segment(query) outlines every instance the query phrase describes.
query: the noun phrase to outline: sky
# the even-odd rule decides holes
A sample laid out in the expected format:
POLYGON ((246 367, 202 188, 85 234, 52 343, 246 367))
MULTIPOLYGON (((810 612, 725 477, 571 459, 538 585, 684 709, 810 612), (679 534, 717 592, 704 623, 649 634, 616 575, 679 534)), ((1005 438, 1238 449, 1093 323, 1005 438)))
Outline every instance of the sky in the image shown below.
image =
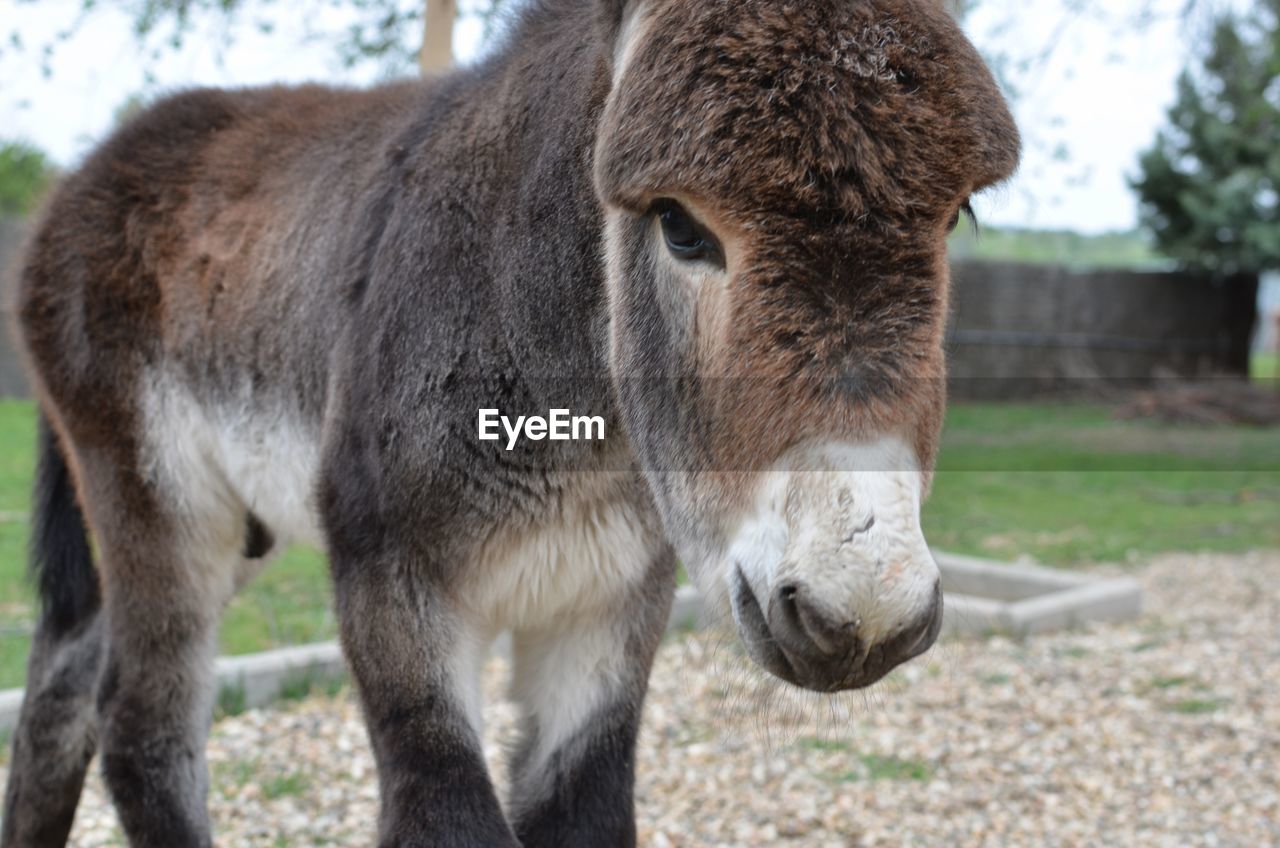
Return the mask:
MULTIPOLYGON (((1080 15, 1081 0, 981 0, 965 22, 966 30, 985 55, 1007 57, 999 70, 1011 89, 1014 111, 1026 140, 1023 166, 1014 180, 975 201, 980 220, 990 225, 1099 232, 1132 229, 1138 222, 1137 204, 1126 182, 1135 172, 1138 153, 1150 145, 1173 99, 1176 76, 1194 53, 1192 32, 1176 13, 1186 0, 1098 0, 1099 12, 1080 15), (1149 23, 1138 28, 1124 23, 1141 8, 1151 12, 1149 23)), ((0 138, 20 138, 41 146, 62 166, 72 166, 114 123, 118 109, 131 95, 156 93, 196 85, 248 85, 275 82, 323 81, 362 84, 375 83, 380 72, 374 67, 343 68, 330 42, 312 37, 315 32, 343 30, 348 21, 344 12, 324 6, 304 19, 287 0, 271 4, 274 32, 258 31, 253 14, 229 30, 220 18, 200 25, 202 34, 155 62, 144 62, 127 16, 105 3, 56 49, 48 77, 31 45, 49 44, 76 21, 83 0, 0 0, 0 38, 16 31, 27 48, 0 53, 0 138)), ((463 61, 484 52, 483 25, 467 17, 455 32, 455 51, 463 61)))

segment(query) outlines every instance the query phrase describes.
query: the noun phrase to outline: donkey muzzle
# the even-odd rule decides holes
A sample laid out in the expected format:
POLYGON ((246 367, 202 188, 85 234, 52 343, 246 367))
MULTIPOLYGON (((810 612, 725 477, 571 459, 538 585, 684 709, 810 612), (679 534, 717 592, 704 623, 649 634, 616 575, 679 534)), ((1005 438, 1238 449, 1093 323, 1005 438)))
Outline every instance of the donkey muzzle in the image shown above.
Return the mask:
POLYGON ((764 668, 793 684, 820 691, 836 691, 869 686, 899 665, 931 648, 943 623, 940 573, 919 527, 923 482, 909 451, 901 442, 888 440, 870 445, 823 446, 788 457, 789 466, 764 478, 755 513, 743 523, 729 551, 729 596, 737 626, 750 654, 764 668))
POLYGON ((765 669, 793 685, 821 692, 832 692, 871 686, 899 665, 924 653, 933 645, 941 629, 943 602, 940 583, 935 585, 929 608, 896 632, 881 640, 867 634, 859 617, 837 614, 808 586, 788 582, 772 592, 765 612, 743 576, 738 575, 733 602, 744 640, 753 658, 765 669))

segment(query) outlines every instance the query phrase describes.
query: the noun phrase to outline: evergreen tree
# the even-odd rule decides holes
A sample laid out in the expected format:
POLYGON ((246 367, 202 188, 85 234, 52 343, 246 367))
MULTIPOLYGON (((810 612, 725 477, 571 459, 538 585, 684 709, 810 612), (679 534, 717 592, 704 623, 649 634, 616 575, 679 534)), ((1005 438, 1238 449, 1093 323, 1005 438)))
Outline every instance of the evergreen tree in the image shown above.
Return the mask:
POLYGON ((1140 158, 1141 175, 1132 184, 1141 199, 1143 223, 1152 230, 1159 250, 1188 266, 1228 274, 1280 268, 1280 0, 1259 0, 1250 15, 1227 14, 1215 21, 1210 48, 1200 67, 1186 70, 1179 79, 1177 100, 1169 112, 1169 126, 1159 133, 1153 147, 1140 158))

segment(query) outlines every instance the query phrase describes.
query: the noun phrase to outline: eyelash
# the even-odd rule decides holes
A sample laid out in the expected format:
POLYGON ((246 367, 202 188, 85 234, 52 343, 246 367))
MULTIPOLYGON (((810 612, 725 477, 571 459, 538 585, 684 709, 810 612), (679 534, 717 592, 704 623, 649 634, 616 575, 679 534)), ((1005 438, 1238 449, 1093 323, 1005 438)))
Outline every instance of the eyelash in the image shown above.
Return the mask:
POLYGON ((976 234, 981 232, 981 226, 970 201, 966 201, 956 214, 950 229, 952 233, 958 228, 961 218, 967 218, 970 222, 976 234))

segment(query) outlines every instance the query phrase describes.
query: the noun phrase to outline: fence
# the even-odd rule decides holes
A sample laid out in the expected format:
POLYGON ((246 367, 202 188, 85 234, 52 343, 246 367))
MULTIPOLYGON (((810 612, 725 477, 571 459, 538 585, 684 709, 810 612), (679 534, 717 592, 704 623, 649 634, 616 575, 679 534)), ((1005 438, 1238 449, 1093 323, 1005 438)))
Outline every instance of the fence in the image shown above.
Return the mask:
POLYGON ((1219 280, 1204 274, 1169 272, 1133 272, 1109 270, 1077 272, 1053 266, 968 262, 953 265, 953 310, 947 338, 953 394, 963 397, 1012 398, 1033 394, 1060 394, 1144 385, 1162 377, 1189 378, 1248 375, 1251 332, 1256 318, 1258 281, 1253 275, 1219 280))

